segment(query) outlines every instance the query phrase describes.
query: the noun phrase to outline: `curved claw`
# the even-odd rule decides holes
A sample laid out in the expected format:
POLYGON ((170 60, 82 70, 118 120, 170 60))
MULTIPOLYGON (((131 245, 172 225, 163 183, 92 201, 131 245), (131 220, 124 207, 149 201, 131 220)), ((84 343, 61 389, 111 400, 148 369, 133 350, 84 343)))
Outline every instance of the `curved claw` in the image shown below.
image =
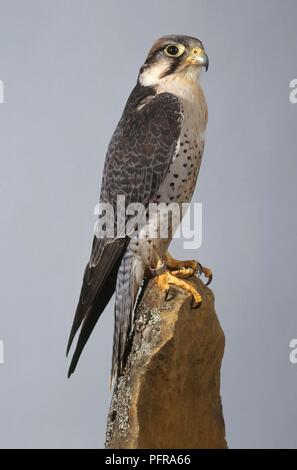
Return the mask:
POLYGON ((170 286, 169 286, 165 293, 165 301, 171 301, 174 297, 174 295, 170 286))
POLYGON ((150 275, 153 277, 156 277, 160 275, 165 273, 167 271, 167 267, 165 263, 161 263, 163 264, 155 269, 153 268, 149 268, 150 275))
POLYGON ((195 302, 194 297, 192 300, 191 308, 194 309, 199 309, 202 304, 202 300, 198 303, 195 302))
POLYGON ((199 277, 203 274, 207 279, 207 283, 204 285, 208 286, 212 282, 213 276, 212 271, 208 268, 202 266, 201 263, 198 263, 199 267, 198 275, 199 277))
POLYGON ((210 285, 211 281, 212 283, 213 276, 211 273, 208 278, 208 280, 206 284, 206 286, 210 285))
POLYGON ((201 263, 198 262, 197 267, 197 273, 198 277, 202 277, 201 276, 203 273, 203 265, 202 267, 201 263))

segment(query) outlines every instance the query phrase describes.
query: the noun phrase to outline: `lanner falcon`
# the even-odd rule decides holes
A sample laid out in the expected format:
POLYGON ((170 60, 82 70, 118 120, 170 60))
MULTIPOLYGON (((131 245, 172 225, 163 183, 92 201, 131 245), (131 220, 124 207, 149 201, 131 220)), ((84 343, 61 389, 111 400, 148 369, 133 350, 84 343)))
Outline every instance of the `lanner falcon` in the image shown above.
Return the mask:
MULTIPOLYGON (((208 69, 208 57, 200 40, 188 36, 170 35, 161 38, 154 43, 139 74, 137 83, 128 100, 122 116, 110 142, 105 162, 100 199, 100 203, 109 203, 116 209, 118 196, 125 196, 125 208, 131 203, 141 203, 145 210, 153 203, 162 203, 167 206, 172 202, 180 205, 191 201, 200 167, 203 150, 208 115, 207 104, 199 80, 202 68, 208 69)), ((96 323, 115 291, 115 321, 112 366, 112 378, 122 373, 127 342, 133 331, 133 314, 139 291, 148 275, 156 275, 160 287, 166 293, 171 285, 175 285, 192 293, 194 304, 199 307, 202 300, 198 291, 184 279, 200 271, 211 281, 211 271, 195 261, 178 261, 172 258, 167 251, 173 235, 172 229, 167 238, 157 237, 160 233, 158 224, 154 237, 149 236, 151 219, 145 216, 145 222, 136 236, 132 237, 117 234, 112 237, 94 237, 90 260, 85 270, 82 288, 67 348, 68 353, 77 332, 81 327, 79 337, 69 370, 68 377, 74 372, 81 353, 96 323)), ((125 215, 125 223, 129 222, 129 216, 125 215)))

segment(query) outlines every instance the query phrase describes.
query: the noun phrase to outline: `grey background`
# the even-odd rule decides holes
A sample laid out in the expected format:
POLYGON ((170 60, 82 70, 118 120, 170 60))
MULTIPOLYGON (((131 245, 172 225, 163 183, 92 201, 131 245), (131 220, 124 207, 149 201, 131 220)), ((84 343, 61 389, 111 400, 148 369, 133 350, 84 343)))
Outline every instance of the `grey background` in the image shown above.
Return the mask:
POLYGON ((289 102, 289 81, 297 76, 297 1, 179 0, 122 1, 68 0, 1 0, 0 5, 0 78, 5 84, 5 103, 0 105, 1 217, 1 301, 0 338, 5 342, 5 364, 0 366, 0 447, 6 448, 94 448, 103 445, 106 417, 110 399, 108 386, 112 345, 113 309, 109 306, 86 349, 77 372, 69 382, 66 377, 65 347, 81 284, 83 269, 89 255, 94 221, 93 210, 98 198, 106 147, 150 45, 158 36, 174 32, 198 36, 205 43, 210 59, 210 70, 203 78, 210 114, 205 155, 195 200, 204 204, 204 242, 199 252, 183 252, 181 242, 175 242, 173 252, 180 257, 196 257, 213 269, 217 311, 226 335, 227 343, 222 372, 222 395, 229 447, 297 447, 297 367, 289 363, 289 341, 297 336, 296 301, 296 140, 297 106, 289 102))

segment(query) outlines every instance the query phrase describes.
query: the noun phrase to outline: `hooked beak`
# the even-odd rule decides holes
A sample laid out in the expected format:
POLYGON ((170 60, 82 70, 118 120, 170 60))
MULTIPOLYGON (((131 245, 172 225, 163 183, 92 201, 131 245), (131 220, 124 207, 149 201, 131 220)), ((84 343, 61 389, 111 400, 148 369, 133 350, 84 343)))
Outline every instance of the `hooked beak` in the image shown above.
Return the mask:
POLYGON ((186 62, 190 65, 196 65, 205 67, 206 71, 208 70, 209 66, 209 59, 204 49, 198 47, 193 49, 191 53, 186 60, 186 62))

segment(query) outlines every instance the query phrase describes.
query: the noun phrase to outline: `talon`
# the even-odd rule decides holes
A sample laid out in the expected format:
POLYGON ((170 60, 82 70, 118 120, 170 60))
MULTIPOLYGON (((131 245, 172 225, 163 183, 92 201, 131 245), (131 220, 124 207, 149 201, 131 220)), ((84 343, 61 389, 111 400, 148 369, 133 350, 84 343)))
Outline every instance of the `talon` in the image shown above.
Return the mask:
POLYGON ((208 282, 207 280, 206 286, 210 285, 210 284, 212 281, 213 277, 212 272, 208 277, 208 282))
POLYGON ((213 276, 211 269, 207 268, 208 267, 204 267, 199 263, 198 262, 199 266, 199 278, 203 273, 207 280, 207 281, 205 285, 207 286, 212 282, 213 276))
POLYGON ((193 297, 191 307, 193 309, 199 309, 202 304, 202 300, 198 303, 195 302, 194 299, 193 297))
POLYGON ((165 294, 165 301, 171 301, 174 297, 174 295, 170 286, 169 287, 166 291, 165 294))
POLYGON ((191 270, 191 275, 195 274, 198 272, 199 264, 196 260, 191 260, 181 261, 174 259, 167 251, 164 256, 164 260, 166 264, 168 269, 175 272, 184 270, 189 269, 191 270))
POLYGON ((163 274, 160 274, 156 279, 160 289, 165 291, 165 300, 171 300, 174 296, 170 298, 170 285, 175 286, 182 289, 187 292, 191 293, 192 295, 195 307, 193 308, 198 308, 202 302, 202 298, 196 287, 189 283, 179 277, 173 275, 173 273, 167 271, 163 274))
POLYGON ((162 263, 161 265, 156 268, 148 268, 149 272, 151 276, 151 277, 155 277, 165 273, 167 271, 167 267, 165 263, 162 263))

